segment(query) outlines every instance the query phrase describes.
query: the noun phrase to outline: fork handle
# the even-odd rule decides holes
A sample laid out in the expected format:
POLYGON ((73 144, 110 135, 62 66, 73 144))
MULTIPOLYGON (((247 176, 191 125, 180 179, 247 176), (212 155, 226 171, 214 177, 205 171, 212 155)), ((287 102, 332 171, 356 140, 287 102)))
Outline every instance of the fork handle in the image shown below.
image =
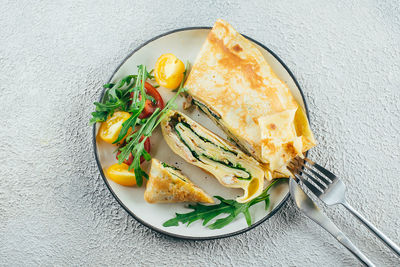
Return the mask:
POLYGON ((379 230, 371 223, 365 218, 349 204, 345 201, 341 204, 346 208, 358 219, 372 232, 386 244, 389 248, 393 250, 398 257, 400 257, 400 248, 391 240, 383 233, 379 230))

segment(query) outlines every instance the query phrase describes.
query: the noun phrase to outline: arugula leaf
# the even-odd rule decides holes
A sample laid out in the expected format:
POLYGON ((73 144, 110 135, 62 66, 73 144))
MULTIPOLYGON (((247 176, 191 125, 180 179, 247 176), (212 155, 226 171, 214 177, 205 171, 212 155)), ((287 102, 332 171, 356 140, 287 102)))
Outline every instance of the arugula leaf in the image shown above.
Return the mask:
MULTIPOLYGON (((138 117, 142 112, 145 106, 145 102, 147 98, 147 94, 145 93, 145 89, 144 85, 146 80, 150 74, 146 71, 146 67, 143 65, 138 65, 138 73, 135 85, 134 87, 130 89, 130 92, 134 92, 134 96, 131 104, 128 111, 132 113, 131 117, 122 124, 122 127, 117 139, 113 143, 115 144, 120 142, 126 135, 130 129, 134 129, 138 122, 138 117), (140 90, 141 100, 137 101, 139 93, 140 90)), ((120 81, 123 82, 128 83, 128 81, 120 81)), ((129 82, 130 84, 130 79, 129 82)))
POLYGON ((189 66, 189 62, 185 70, 183 79, 175 96, 167 102, 165 107, 161 110, 158 107, 149 118, 138 119, 143 110, 147 99, 153 102, 157 101, 152 97, 146 94, 145 87, 145 80, 154 78, 152 69, 149 73, 144 65, 138 65, 138 75, 129 75, 114 83, 103 84, 103 86, 106 90, 101 102, 95 102, 96 111, 92 113, 91 124, 98 122, 103 122, 116 111, 125 111, 131 113, 129 119, 124 122, 117 138, 113 143, 119 143, 127 134, 130 129, 136 130, 126 138, 126 144, 118 149, 122 152, 118 156, 118 162, 121 163, 130 157, 131 152, 134 157, 132 163, 129 167, 129 170, 134 169, 137 185, 141 186, 143 182, 143 177, 148 178, 148 175, 143 170, 140 165, 140 158, 143 156, 148 162, 151 158, 150 154, 144 149, 144 143, 165 116, 168 111, 174 107, 174 102, 179 94, 185 90, 183 86, 189 66), (139 141, 142 136, 143 140, 139 141))
POLYGON ((89 122, 91 124, 98 122, 102 122, 106 120, 108 116, 109 113, 106 111, 94 111, 96 112, 92 112, 92 117, 89 122))
POLYGON ((168 164, 164 162, 161 162, 162 166, 165 168, 172 168, 170 169, 181 171, 180 169, 174 166, 168 164))
MULTIPOLYGON (((121 163, 130 156, 130 152, 134 157, 133 161, 128 170, 134 169, 137 186, 140 187, 143 182, 143 177, 148 178, 147 173, 143 171, 140 165, 140 157, 143 156, 145 160, 149 161, 151 158, 150 154, 144 149, 144 143, 152 134, 152 133, 166 115, 168 111, 174 107, 175 101, 179 94, 184 91, 183 85, 187 75, 187 71, 189 67, 189 63, 187 63, 183 78, 176 94, 166 103, 165 107, 161 110, 158 108, 154 111, 152 115, 144 120, 138 120, 138 117, 142 110, 139 106, 140 113, 133 113, 131 122, 126 121, 127 125, 123 125, 120 136, 125 127, 126 131, 131 127, 133 128, 137 125, 142 125, 126 138, 127 144, 119 149, 121 152, 118 157, 118 162, 121 163), (142 136, 143 136, 143 140, 139 141, 142 136)), ((147 75, 151 75, 145 69, 141 72, 142 80, 138 74, 138 80, 145 81, 147 75)), ((142 82, 140 90, 142 95, 145 96, 144 87, 144 82, 142 82)), ((145 102, 145 97, 141 97, 141 101, 145 102)), ((135 107, 133 107, 132 112, 135 112, 135 107)), ((133 98, 132 105, 135 101, 133 98)), ((125 136, 126 132, 121 136, 125 136)), ((138 84, 133 90, 138 87, 138 84)))
POLYGON ((106 84, 104 84, 103 87, 104 88, 108 89, 106 88, 110 89, 111 88, 116 84, 110 83, 106 84))
POLYGON ((92 117, 90 120, 90 124, 98 122, 102 122, 106 121, 108 117, 113 115, 114 112, 118 110, 127 111, 127 108, 129 101, 130 90, 137 79, 137 75, 128 75, 116 83, 112 83, 104 84, 103 87, 107 89, 101 102, 95 102, 94 104, 96 107, 96 111, 91 113, 92 117))
POLYGON ((146 72, 146 76, 150 79, 154 79, 155 78, 153 74, 154 73, 154 69, 153 68, 150 72, 146 72))
POLYGON ((251 226, 252 222, 251 217, 249 210, 250 207, 260 202, 265 201, 267 211, 269 204, 269 196, 268 191, 277 181, 275 180, 257 197, 250 201, 246 203, 239 203, 234 200, 227 200, 219 196, 214 197, 221 201, 219 204, 209 205, 205 205, 198 203, 194 205, 189 205, 189 208, 194 210, 190 212, 183 214, 176 213, 176 217, 171 219, 167 221, 163 224, 164 227, 177 226, 181 223, 189 225, 193 222, 197 220, 203 220, 203 226, 204 226, 217 216, 221 214, 229 214, 226 217, 218 219, 207 227, 211 229, 220 229, 232 222, 240 213, 244 214, 248 226, 251 226))

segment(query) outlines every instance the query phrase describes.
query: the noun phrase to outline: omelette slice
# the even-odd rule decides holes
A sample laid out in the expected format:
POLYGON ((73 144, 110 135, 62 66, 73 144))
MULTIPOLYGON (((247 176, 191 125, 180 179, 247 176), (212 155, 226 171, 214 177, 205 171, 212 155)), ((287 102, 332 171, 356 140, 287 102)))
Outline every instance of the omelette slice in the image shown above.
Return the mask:
POLYGON ((149 178, 144 195, 144 199, 150 203, 163 203, 186 202, 193 202, 214 203, 214 200, 200 188, 196 186, 176 168, 165 163, 163 163, 153 158, 152 160, 149 178))
POLYGON ((203 127, 185 115, 177 111, 169 111, 161 123, 162 132, 165 140, 172 150, 188 162, 199 167, 215 176, 222 185, 231 188, 240 188, 244 190, 244 195, 235 200, 241 203, 247 202, 262 193, 264 182, 264 174, 269 181, 271 177, 270 171, 265 173, 258 162, 251 157, 245 154, 236 147, 203 127))
POLYGON ((273 177, 281 177, 289 174, 286 167, 290 160, 301 155, 316 144, 304 111, 295 100, 287 85, 277 77, 273 70, 261 53, 251 42, 237 32, 233 27, 219 18, 210 32, 198 56, 186 81, 185 85, 195 104, 211 118, 245 151, 250 154, 262 164, 264 168, 273 171, 273 177))

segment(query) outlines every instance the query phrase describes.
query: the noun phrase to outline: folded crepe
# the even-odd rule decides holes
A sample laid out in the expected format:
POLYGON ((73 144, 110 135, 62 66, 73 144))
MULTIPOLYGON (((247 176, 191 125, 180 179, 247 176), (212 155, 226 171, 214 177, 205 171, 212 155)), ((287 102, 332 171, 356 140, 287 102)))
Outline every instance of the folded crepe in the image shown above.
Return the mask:
POLYGON ((152 160, 149 178, 144 195, 145 200, 150 203, 163 203, 186 202, 193 202, 214 203, 214 200, 200 188, 196 186, 176 168, 153 158, 152 160))
POLYGON ((250 200, 261 194, 264 186, 264 175, 268 175, 268 179, 272 178, 270 172, 264 172, 260 165, 256 160, 240 151, 237 147, 219 137, 185 115, 177 111, 169 111, 161 123, 162 132, 165 140, 172 150, 188 162, 199 167, 215 176, 222 185, 231 188, 240 188, 244 190, 244 195, 236 199, 242 203, 250 200))
POLYGON ((193 97, 193 103, 213 119, 242 149, 256 158, 267 169, 273 171, 273 177, 281 177, 289 174, 286 165, 295 157, 301 155, 316 144, 304 111, 295 100, 286 84, 278 78, 259 50, 252 43, 237 32, 233 27, 219 18, 210 32, 196 60, 184 86, 188 89, 188 93, 193 97))

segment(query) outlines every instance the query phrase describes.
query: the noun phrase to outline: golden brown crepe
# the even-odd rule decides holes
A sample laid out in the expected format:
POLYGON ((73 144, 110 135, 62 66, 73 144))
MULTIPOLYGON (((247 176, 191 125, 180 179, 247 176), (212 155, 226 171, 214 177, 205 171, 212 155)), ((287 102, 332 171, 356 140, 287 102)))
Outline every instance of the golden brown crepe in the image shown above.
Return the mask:
POLYGON ((214 203, 214 200, 200 188, 196 186, 176 168, 161 162, 153 158, 152 161, 149 178, 144 195, 145 200, 150 203, 163 203, 186 202, 193 202, 214 203))
POLYGON ((243 196, 238 197, 237 201, 243 203, 255 198, 262 193, 264 182, 264 175, 269 175, 267 180, 271 179, 269 171, 264 174, 263 169, 256 160, 240 151, 237 147, 219 137, 185 115, 177 111, 169 111, 166 116, 161 122, 161 126, 164 138, 172 150, 188 162, 203 169, 213 175, 224 186, 230 188, 240 188, 244 190, 243 196))
POLYGON ((252 155, 268 169, 274 172, 273 177, 289 175, 286 166, 290 160, 306 151, 316 144, 304 111, 295 100, 286 84, 278 78, 259 50, 252 43, 237 32, 233 27, 219 18, 210 32, 196 60, 185 84, 189 94, 193 97, 193 102, 208 115, 243 149, 252 155))

